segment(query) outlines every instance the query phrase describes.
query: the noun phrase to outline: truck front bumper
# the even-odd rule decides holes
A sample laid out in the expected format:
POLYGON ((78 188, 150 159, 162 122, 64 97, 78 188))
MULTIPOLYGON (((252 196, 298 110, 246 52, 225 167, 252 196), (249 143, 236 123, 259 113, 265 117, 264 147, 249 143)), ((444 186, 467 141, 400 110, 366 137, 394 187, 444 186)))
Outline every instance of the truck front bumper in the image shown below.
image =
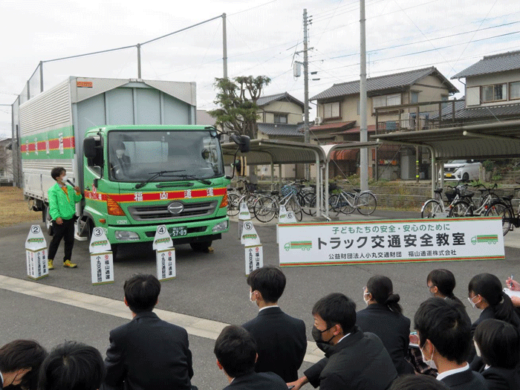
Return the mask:
MULTIPOLYGON (((221 238, 221 234, 229 231, 229 218, 225 216, 215 218, 208 220, 203 220, 188 222, 181 222, 168 224, 164 224, 168 229, 176 227, 185 227, 187 231, 187 235, 172 237, 174 243, 179 244, 216 240, 221 238)), ((157 224, 151 225, 112 225, 107 227, 107 237, 112 244, 120 244, 153 241, 157 230, 157 224)))

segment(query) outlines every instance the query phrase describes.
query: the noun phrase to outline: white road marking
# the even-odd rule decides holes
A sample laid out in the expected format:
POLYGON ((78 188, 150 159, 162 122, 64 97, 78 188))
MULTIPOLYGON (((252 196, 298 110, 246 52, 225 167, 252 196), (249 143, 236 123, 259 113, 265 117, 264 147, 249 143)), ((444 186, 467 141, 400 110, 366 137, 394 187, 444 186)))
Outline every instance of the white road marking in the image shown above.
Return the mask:
MULTIPOLYGON (((131 320, 132 316, 130 311, 123 301, 120 301, 74 291, 52 286, 42 285, 35 282, 0 275, 0 288, 6 290, 55 302, 104 314, 131 320)), ((223 328, 229 324, 163 310, 155 309, 154 311, 161 319, 185 328, 189 335, 215 340, 218 336, 223 328)), ((323 352, 316 347, 314 342, 309 341, 306 355, 304 359, 306 362, 315 363, 324 357, 323 352)))

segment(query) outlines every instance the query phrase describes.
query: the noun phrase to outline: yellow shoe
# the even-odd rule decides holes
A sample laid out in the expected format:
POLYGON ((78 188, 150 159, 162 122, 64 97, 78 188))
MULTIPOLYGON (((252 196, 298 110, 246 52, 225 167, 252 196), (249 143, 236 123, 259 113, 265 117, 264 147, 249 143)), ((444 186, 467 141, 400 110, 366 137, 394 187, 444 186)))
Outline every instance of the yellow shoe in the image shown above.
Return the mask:
POLYGON ((54 260, 48 260, 48 270, 54 270, 53 261, 54 260))
POLYGON ((70 260, 66 260, 63 265, 66 268, 77 268, 77 264, 71 263, 70 260))

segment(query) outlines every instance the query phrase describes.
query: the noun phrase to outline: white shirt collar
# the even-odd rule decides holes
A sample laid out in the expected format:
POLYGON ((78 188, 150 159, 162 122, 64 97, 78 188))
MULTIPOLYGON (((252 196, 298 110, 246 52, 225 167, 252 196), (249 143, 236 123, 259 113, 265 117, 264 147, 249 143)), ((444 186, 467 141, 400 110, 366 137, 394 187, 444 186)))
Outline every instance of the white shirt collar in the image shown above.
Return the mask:
POLYGON ((469 364, 466 363, 465 367, 449 370, 442 373, 437 376, 437 380, 441 380, 448 376, 463 372, 470 369, 470 368, 469 364))
POLYGON ((274 306, 266 306, 262 308, 259 309, 259 312, 264 310, 266 309, 273 308, 277 308, 280 306, 276 305, 272 305, 274 306))
POLYGON ((2 387, 3 387, 4 381, 3 375, 0 371, 0 378, 2 383, 2 387))
POLYGON ((340 342, 351 334, 352 333, 348 333, 348 334, 343 336, 338 342, 339 343, 340 342))

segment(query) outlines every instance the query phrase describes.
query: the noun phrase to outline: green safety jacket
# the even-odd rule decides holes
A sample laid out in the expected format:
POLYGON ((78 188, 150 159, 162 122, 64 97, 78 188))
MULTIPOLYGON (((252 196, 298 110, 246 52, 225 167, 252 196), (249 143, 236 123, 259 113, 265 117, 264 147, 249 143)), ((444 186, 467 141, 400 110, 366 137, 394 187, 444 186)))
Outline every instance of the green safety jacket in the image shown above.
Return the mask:
POLYGON ((67 196, 58 183, 57 183, 48 190, 49 206, 49 211, 52 219, 55 220, 60 217, 65 220, 71 219, 75 214, 75 204, 79 202, 82 198, 81 194, 77 194, 72 186, 67 185, 68 197, 67 196))

